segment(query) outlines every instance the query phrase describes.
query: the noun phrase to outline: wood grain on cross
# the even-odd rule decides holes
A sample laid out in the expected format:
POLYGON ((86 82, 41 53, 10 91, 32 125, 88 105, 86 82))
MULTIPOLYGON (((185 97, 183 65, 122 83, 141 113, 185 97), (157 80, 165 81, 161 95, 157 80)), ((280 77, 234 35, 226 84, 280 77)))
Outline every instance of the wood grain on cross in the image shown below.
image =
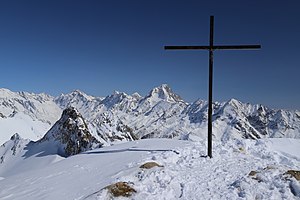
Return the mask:
POLYGON ((256 49, 260 49, 262 45, 214 45, 214 40, 213 42, 214 34, 214 16, 210 16, 210 29, 209 46, 165 46, 165 50, 208 50, 209 52, 209 85, 208 106, 208 151, 207 155, 211 158, 212 158, 212 97, 213 77, 213 51, 216 50, 225 50, 256 49))

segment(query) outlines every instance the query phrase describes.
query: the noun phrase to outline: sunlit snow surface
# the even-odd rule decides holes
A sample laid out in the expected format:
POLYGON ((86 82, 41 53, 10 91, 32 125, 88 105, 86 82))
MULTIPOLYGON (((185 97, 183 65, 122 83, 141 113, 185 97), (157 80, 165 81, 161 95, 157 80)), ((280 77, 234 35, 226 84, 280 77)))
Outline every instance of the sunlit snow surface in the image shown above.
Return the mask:
POLYGON ((235 140, 229 141, 225 144, 214 143, 213 158, 200 157, 206 154, 206 141, 195 142, 163 139, 152 139, 125 143, 103 148, 67 158, 52 157, 55 155, 42 156, 34 155, 23 159, 29 159, 32 167, 30 171, 28 161, 22 172, 22 162, 18 162, 18 166, 10 165, 10 175, 0 174, 0 199, 22 200, 39 199, 49 199, 53 200, 60 199, 110 199, 107 190, 100 190, 109 184, 121 181, 130 182, 137 192, 130 199, 222 199, 300 199, 300 183, 293 178, 288 179, 284 174, 289 169, 300 170, 300 140, 294 139, 235 140), (147 170, 143 170, 138 167, 147 161, 154 161, 164 166, 162 169, 158 167, 147 170), (257 171, 255 178, 249 176, 250 171, 257 171), (15 170, 15 174, 11 173, 15 170))

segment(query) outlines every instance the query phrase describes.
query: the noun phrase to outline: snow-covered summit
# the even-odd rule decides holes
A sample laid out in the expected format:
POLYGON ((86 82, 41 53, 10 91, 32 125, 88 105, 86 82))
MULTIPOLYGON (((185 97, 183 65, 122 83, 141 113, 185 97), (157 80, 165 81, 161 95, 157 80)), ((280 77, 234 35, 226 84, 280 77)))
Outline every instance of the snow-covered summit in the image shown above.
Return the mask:
POLYGON ((109 108, 113 108, 116 104, 118 104, 122 103, 123 100, 131 98, 130 97, 130 96, 123 92, 115 91, 114 90, 113 94, 108 96, 103 99, 102 104, 104 104, 109 110, 109 108))
POLYGON ((146 97, 146 98, 150 98, 155 100, 157 99, 161 99, 170 102, 183 102, 183 99, 178 95, 174 93, 170 87, 166 84, 163 84, 157 87, 156 87, 150 91, 150 92, 146 97))
POLYGON ((56 105, 57 103, 61 108, 65 108, 69 106, 73 106, 75 105, 79 106, 80 105, 84 102, 89 102, 94 100, 96 98, 85 93, 79 90, 75 90, 68 94, 62 94, 59 96, 55 98, 56 105))

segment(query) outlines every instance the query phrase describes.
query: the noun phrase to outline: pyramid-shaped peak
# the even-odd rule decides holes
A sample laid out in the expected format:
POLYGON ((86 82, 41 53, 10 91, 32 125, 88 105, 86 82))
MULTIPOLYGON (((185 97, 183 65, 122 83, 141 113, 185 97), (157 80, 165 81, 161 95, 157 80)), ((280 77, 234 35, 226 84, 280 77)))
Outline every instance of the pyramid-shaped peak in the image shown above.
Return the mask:
POLYGON ((182 98, 178 95, 174 93, 170 87, 166 84, 163 84, 159 86, 151 90, 151 91, 147 97, 150 98, 157 98, 165 100, 171 102, 183 102, 182 98))
POLYGON ((241 102, 233 98, 229 100, 228 99, 227 104, 233 106, 237 108, 241 106, 243 104, 241 102))

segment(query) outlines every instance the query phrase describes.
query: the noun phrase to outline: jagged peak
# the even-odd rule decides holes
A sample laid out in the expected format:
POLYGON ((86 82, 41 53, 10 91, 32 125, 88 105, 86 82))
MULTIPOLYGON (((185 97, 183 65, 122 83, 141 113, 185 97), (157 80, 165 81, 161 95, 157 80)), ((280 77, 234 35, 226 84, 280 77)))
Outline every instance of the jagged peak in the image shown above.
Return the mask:
POLYGON ((182 98, 178 95, 174 93, 170 87, 166 84, 163 84, 159 86, 152 89, 146 98, 157 98, 172 102, 183 102, 182 98))
POLYGON ((232 98, 227 101, 229 105, 230 104, 236 104, 234 105, 239 104, 242 103, 236 99, 232 98))
POLYGON ((233 98, 231 98, 231 99, 224 103, 224 107, 225 107, 229 106, 234 108, 234 109, 238 110, 242 108, 244 104, 238 100, 233 98))
POLYGON ((109 97, 127 97, 128 95, 124 92, 122 92, 115 90, 114 91, 111 96, 110 94, 109 97))
POLYGON ((61 94, 61 95, 55 98, 55 102, 60 104, 60 106, 65 107, 72 104, 69 104, 75 102, 80 102, 91 101, 95 99, 95 97, 87 95, 87 94, 77 89, 78 90, 75 90, 70 93, 65 94, 61 94))
POLYGON ((79 97, 77 96, 81 97, 84 97, 86 99, 92 99, 93 97, 78 89, 74 90, 70 93, 68 94, 74 97, 79 97))
POLYGON ((58 147, 58 153, 62 156, 69 156, 77 154, 91 149, 100 147, 101 145, 99 141, 93 136, 91 134, 88 129, 87 125, 84 120, 84 119, 77 109, 73 107, 68 107, 62 113, 61 117, 39 142, 54 142, 57 144, 53 146, 58 147))
POLYGON ((114 90, 113 94, 106 96, 102 101, 103 104, 107 107, 111 107, 116 104, 121 102, 123 99, 127 98, 131 97, 130 96, 123 92, 115 91, 114 90))
POLYGON ((62 132, 58 131, 62 126, 67 126, 72 124, 73 123, 77 124, 75 125, 79 125, 83 124, 83 128, 86 128, 86 125, 82 116, 77 109, 71 106, 63 110, 61 117, 53 126, 45 135, 42 140, 49 140, 57 138, 57 135, 60 135, 61 133, 62 132))
POLYGON ((75 119, 79 117, 82 118, 82 117, 78 110, 74 107, 71 106, 69 107, 64 110, 63 109, 62 117, 70 117, 71 119, 75 119))

